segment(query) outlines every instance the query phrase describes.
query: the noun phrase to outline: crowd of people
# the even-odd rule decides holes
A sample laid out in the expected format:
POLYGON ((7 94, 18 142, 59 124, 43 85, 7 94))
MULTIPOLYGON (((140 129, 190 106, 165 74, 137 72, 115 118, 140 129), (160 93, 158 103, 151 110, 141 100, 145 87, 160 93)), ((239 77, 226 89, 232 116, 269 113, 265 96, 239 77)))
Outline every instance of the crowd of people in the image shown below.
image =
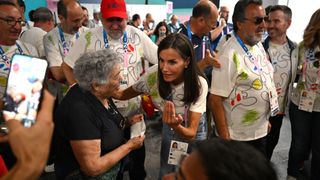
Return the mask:
MULTIPOLYGON (((162 133, 159 176, 152 179, 259 179, 274 180, 279 179, 270 161, 274 150, 278 142, 283 119, 286 115, 290 119, 292 137, 288 161, 287 180, 299 179, 305 161, 311 157, 311 180, 320 179, 320 25, 320 9, 314 12, 304 32, 303 41, 297 44, 286 35, 292 20, 292 10, 286 5, 274 5, 264 9, 261 0, 239 0, 235 5, 232 17, 232 23, 228 23, 229 9, 225 6, 218 8, 211 0, 201 0, 194 5, 189 21, 181 23, 175 14, 170 17, 170 22, 162 21, 156 24, 150 13, 146 14, 146 19, 142 21, 139 14, 133 15, 130 21, 127 13, 125 0, 101 0, 100 9, 94 9, 94 20, 89 20, 88 9, 75 0, 60 0, 57 4, 59 24, 55 25, 53 14, 48 8, 40 7, 29 13, 31 22, 25 21, 24 13, 25 7, 22 0, 0 0, 0 98, 4 98, 8 75, 13 54, 23 54, 46 59, 49 65, 43 96, 36 123, 30 129, 15 120, 4 120, 9 132, 0 136, 0 179, 37 179, 47 165, 53 165, 56 179, 123 179, 124 172, 128 170, 130 179, 145 179, 147 173, 144 164, 146 153, 144 142, 145 136, 141 126, 145 126, 144 103, 141 99, 141 95, 148 95, 153 108, 158 109, 161 115, 162 133)), ((1 110, 5 102, 1 102, 1 110)))

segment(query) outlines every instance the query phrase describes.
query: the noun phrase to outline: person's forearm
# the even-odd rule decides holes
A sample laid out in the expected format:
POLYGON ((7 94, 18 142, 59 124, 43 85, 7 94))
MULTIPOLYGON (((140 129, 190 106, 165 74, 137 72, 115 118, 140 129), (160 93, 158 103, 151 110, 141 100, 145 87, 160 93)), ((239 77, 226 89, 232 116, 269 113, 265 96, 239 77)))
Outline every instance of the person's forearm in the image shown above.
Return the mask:
POLYGON ((54 79, 57 81, 64 83, 66 79, 65 78, 64 74, 61 68, 62 67, 51 67, 50 70, 52 74, 54 79))
POLYGON ((74 85, 72 84, 76 83, 76 81, 73 73, 73 69, 65 63, 63 62, 61 65, 62 70, 65 77, 69 85, 74 85))
POLYGON ((210 32, 211 36, 211 41, 214 41, 220 34, 223 30, 224 27, 220 26, 217 27, 213 30, 210 32))
POLYGON ((223 104, 223 97, 211 94, 210 93, 209 101, 209 105, 211 110, 213 114, 215 124, 219 137, 223 138, 224 139, 230 139, 227 122, 225 116, 225 114, 223 104))
POLYGON ((129 145, 125 144, 124 144, 112 151, 95 160, 92 160, 91 166, 87 166, 87 167, 82 169, 82 171, 89 176, 96 176, 108 171, 109 170, 115 165, 123 158, 132 151, 132 150, 129 145))
POLYGON ((36 165, 32 165, 28 163, 23 163, 17 162, 11 170, 4 176, 0 178, 0 180, 13 180, 17 179, 22 180, 29 180, 38 179, 43 169, 35 164, 36 165))
POLYGON ((113 95, 113 98, 119 100, 127 100, 137 96, 141 94, 140 92, 135 91, 132 87, 131 85, 129 88, 122 90, 120 90, 113 95))
POLYGON ((198 129, 188 128, 187 128, 183 126, 181 124, 176 127, 172 128, 175 132, 176 133, 177 133, 182 137, 187 140, 191 140, 195 138, 197 130, 198 129))

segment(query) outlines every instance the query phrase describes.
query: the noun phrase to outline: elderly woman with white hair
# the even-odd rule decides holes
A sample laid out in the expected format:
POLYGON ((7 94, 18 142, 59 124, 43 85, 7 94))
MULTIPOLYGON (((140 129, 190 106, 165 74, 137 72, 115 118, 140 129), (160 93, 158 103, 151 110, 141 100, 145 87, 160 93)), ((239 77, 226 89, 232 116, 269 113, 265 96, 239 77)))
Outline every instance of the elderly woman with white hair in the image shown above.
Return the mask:
MULTIPOLYGON (((61 103, 57 110, 55 119, 56 129, 55 137, 56 139, 56 151, 55 170, 57 179, 91 179, 92 177, 100 179, 115 179, 119 170, 121 159, 126 156, 129 152, 142 146, 144 137, 138 137, 125 141, 123 130, 126 120, 119 112, 110 97, 119 90, 120 82, 121 78, 120 73, 120 59, 115 52, 109 49, 105 49, 98 51, 84 54, 77 61, 74 68, 74 72, 77 82, 69 91, 61 103)), ((142 114, 133 116, 130 122, 137 122, 143 119, 142 114)))

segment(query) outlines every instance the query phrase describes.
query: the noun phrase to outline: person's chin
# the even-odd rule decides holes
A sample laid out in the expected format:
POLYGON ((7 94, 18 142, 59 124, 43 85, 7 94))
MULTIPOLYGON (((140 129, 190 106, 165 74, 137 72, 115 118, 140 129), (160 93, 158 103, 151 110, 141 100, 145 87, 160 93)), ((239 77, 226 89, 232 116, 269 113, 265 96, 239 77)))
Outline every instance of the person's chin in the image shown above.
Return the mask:
POLYGON ((73 29, 72 34, 76 34, 79 30, 79 28, 75 29, 73 29))
POLYGON ((118 33, 110 33, 110 37, 113 39, 120 39, 122 37, 122 33, 118 32, 120 33, 116 32, 118 33))
POLYGON ((170 83, 174 80, 169 76, 166 76, 168 77, 164 76, 164 81, 168 83, 170 83))
POLYGON ((13 46, 19 38, 19 34, 18 36, 14 35, 15 36, 10 36, 6 39, 10 40, 10 42, 13 46))
POLYGON ((20 34, 21 33, 10 33, 9 37, 7 38, 13 40, 17 40, 19 38, 20 34))
POLYGON ((256 32, 256 37, 262 37, 264 35, 264 31, 259 31, 261 32, 256 32))

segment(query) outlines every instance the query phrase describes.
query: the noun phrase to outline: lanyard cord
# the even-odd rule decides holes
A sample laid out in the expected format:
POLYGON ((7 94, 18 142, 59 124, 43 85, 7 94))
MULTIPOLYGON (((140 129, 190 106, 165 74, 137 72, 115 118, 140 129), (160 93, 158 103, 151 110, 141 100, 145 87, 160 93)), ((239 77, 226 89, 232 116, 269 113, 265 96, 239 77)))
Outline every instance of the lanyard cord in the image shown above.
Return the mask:
MULTIPOLYGON (((62 28, 60 26, 58 27, 60 39, 62 44, 63 50, 64 55, 65 55, 69 52, 71 43, 70 43, 68 48, 67 46, 63 32, 62 28)), ((79 32, 77 32, 76 35, 76 39, 80 38, 79 37, 79 32)))
MULTIPOLYGON (((0 47, 0 52, 1 56, 4 61, 8 61, 9 59, 5 53, 1 46, 0 47)), ((17 49, 18 47, 19 54, 23 54, 23 51, 21 47, 18 43, 16 43, 17 49)))

